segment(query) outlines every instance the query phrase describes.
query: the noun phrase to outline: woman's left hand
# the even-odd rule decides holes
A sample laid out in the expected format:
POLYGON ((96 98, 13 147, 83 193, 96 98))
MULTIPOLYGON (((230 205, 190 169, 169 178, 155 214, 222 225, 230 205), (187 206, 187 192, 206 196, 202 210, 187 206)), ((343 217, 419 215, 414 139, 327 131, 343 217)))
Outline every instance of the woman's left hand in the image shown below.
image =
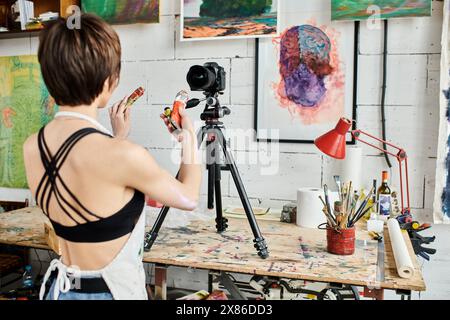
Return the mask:
POLYGON ((130 119, 130 108, 125 106, 128 99, 128 97, 124 97, 122 101, 116 103, 109 109, 109 113, 114 136, 121 139, 125 139, 129 136, 131 126, 130 119))

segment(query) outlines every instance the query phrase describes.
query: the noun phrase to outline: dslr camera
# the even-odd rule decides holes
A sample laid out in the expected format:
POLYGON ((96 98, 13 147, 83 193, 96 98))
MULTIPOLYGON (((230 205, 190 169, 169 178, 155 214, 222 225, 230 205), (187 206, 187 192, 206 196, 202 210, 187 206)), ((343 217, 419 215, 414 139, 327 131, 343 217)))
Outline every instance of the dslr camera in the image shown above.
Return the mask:
POLYGON ((226 87, 226 74, 225 69, 218 64, 214 62, 209 62, 202 65, 196 65, 191 67, 187 75, 187 81, 192 91, 202 91, 208 94, 214 95, 214 94, 223 92, 226 87))

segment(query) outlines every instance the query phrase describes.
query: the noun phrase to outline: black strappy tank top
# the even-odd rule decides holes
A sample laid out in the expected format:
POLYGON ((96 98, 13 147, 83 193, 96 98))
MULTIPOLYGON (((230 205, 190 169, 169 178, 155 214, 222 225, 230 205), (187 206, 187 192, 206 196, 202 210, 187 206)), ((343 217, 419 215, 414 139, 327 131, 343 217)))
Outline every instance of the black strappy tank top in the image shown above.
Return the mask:
POLYGON ((74 242, 93 243, 110 241, 126 235, 132 232, 141 214, 145 204, 145 198, 144 194, 136 190, 132 199, 120 210, 111 216, 104 218, 98 216, 86 208, 69 189, 61 177, 59 171, 67 158, 70 152, 77 142, 88 135, 96 133, 111 137, 111 136, 94 128, 84 128, 77 131, 70 136, 61 146, 53 157, 44 138, 44 127, 39 131, 38 138, 38 145, 42 162, 45 169, 45 173, 39 183, 36 192, 36 201, 38 205, 49 218, 58 236, 68 241, 74 242), (49 208, 50 200, 52 196, 54 196, 61 210, 72 220, 77 224, 74 226, 65 226, 51 219, 48 212, 49 208), (61 192, 60 187, 69 195, 71 200, 76 203, 81 210, 74 207, 67 199, 63 197, 61 192), (83 221, 83 223, 79 223, 74 216, 83 221), (91 221, 93 217, 95 220, 91 221))

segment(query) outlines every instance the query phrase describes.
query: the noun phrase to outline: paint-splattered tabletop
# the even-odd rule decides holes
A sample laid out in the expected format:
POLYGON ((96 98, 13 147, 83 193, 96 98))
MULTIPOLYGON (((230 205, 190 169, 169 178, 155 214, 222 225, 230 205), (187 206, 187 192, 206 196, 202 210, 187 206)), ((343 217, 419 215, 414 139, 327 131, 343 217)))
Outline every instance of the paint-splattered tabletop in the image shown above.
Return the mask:
POLYGON ((0 213, 0 243, 34 248, 43 249, 48 249, 48 247, 45 236, 44 224, 48 219, 39 208, 33 207, 26 208, 13 211, 0 213))
MULTIPOLYGON (((402 279, 398 277, 387 232, 385 232, 385 280, 377 281, 377 265, 378 243, 370 239, 365 231, 357 231, 356 251, 352 256, 339 256, 326 253, 326 233, 321 230, 301 228, 291 224, 269 221, 258 221, 260 228, 269 246, 270 257, 264 261, 258 256, 253 246, 253 237, 248 222, 244 219, 230 219, 228 230, 222 234, 216 233, 214 220, 192 221, 188 226, 175 228, 162 228, 151 252, 144 254, 144 262, 235 272, 325 282, 331 282, 390 289, 401 289, 417 291, 425 291, 425 284, 412 248, 409 238, 405 235, 407 245, 416 267, 416 271, 413 279, 402 279)), ((0 214, 0 243, 30 247, 48 249, 44 234, 44 223, 47 219, 38 208, 26 208, 11 212, 0 214)))

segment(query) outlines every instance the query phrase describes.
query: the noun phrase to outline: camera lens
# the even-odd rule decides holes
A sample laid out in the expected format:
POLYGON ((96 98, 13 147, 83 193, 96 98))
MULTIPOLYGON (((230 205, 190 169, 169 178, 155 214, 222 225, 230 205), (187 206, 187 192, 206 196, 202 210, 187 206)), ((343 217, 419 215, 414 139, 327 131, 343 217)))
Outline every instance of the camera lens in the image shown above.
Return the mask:
POLYGON ((191 67, 187 75, 187 81, 193 91, 205 91, 211 89, 215 84, 216 80, 216 76, 214 72, 207 68, 199 65, 191 67))

